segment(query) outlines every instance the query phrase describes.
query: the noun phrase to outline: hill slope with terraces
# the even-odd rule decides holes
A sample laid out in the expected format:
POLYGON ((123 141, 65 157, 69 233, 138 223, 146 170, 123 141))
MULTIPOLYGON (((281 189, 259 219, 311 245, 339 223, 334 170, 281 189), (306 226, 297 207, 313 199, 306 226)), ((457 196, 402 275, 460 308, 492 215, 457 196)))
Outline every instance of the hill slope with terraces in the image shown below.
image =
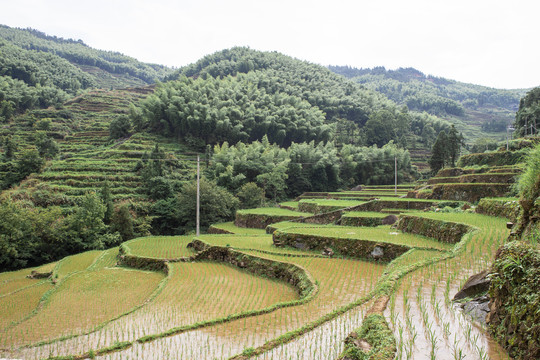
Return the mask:
POLYGON ((404 198, 411 186, 402 185, 397 190, 389 186, 366 186, 355 191, 308 193, 281 205, 282 209, 270 207, 238 211, 235 223, 214 224, 209 233, 198 236, 141 237, 109 250, 83 253, 40 268, 0 274, 6 296, 0 300, 0 307, 18 301, 17 296, 31 293, 30 306, 14 312, 12 325, 4 327, 0 335, 3 356, 30 358, 48 356, 53 359, 71 356, 86 358, 97 354, 126 359, 156 356, 165 360, 180 357, 239 359, 284 358, 297 359, 346 359, 361 350, 368 358, 388 359, 413 353, 415 357, 452 359, 452 352, 505 360, 509 357, 482 328, 473 326, 467 314, 458 310, 451 300, 468 276, 482 270, 508 235, 507 220, 462 210, 463 202, 404 198), (119 307, 106 307, 99 317, 80 321, 78 316, 66 313, 58 327, 40 330, 42 325, 66 306, 59 299, 70 298, 73 305, 91 312, 101 305, 94 294, 107 298, 111 296, 111 280, 129 301, 119 307), (52 284, 47 280, 22 280, 32 271, 57 280, 52 284), (94 286, 92 293, 74 296, 73 290, 94 286), (127 287, 127 272, 131 278, 127 287))
MULTIPOLYGON (((34 124, 45 118, 49 124, 45 134, 55 139, 59 147, 59 156, 48 161, 41 172, 30 176, 17 187, 6 192, 3 196, 10 196, 16 199, 25 197, 33 199, 37 191, 45 205, 73 205, 78 197, 89 191, 96 191, 106 182, 110 185, 114 200, 144 201, 148 198, 141 193, 141 177, 136 166, 145 153, 149 153, 157 142, 171 156, 171 160, 181 161, 186 148, 176 142, 154 135, 139 133, 117 140, 111 140, 109 136, 109 126, 112 121, 127 113, 130 105, 152 92, 152 88, 132 88, 124 90, 95 90, 76 97, 69 101, 60 109, 35 110, 24 115, 21 120, 2 129, 3 134, 9 134, 23 148, 25 141, 31 139, 36 130, 34 124), (32 119, 27 124, 24 119, 32 119)), ((191 177, 190 170, 186 170, 186 179, 191 177)), ((192 170, 194 166, 186 165, 192 170)))

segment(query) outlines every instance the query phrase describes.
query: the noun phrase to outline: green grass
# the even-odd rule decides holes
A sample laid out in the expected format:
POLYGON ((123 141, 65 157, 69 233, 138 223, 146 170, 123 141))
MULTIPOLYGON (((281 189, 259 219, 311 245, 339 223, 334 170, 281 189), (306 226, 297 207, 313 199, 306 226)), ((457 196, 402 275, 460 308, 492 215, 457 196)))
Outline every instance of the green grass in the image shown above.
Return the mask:
POLYGON ((245 235, 265 235, 266 233, 264 229, 246 228, 239 227, 235 225, 234 226, 234 222, 228 222, 224 223, 216 224, 212 225, 213 228, 220 229, 230 232, 234 234, 245 235))
POLYGON ((280 216, 291 216, 306 217, 314 214, 304 212, 294 211, 288 209, 273 207, 266 207, 264 208, 260 208, 240 210, 237 211, 238 214, 248 214, 259 215, 280 216))
POLYGON ((365 240, 377 242, 385 242, 395 244, 408 246, 412 248, 424 248, 448 251, 453 248, 453 244, 442 243, 430 238, 401 232, 390 228, 389 226, 369 227, 355 227, 327 225, 316 227, 297 227, 281 230, 289 234, 310 235, 355 240, 365 240))
POLYGON ((387 197, 380 197, 379 200, 382 201, 390 201, 409 202, 416 202, 435 203, 441 200, 422 199, 405 198, 387 197))
POLYGON ((315 204, 319 206, 324 206, 339 207, 344 208, 363 204, 366 201, 350 200, 345 200, 325 199, 303 199, 299 202, 304 203, 315 204))
MULTIPOLYGON (((473 213, 461 212, 452 213, 430 212, 415 213, 411 212, 410 215, 419 216, 432 219, 466 224, 479 228, 484 228, 488 229, 490 226, 485 224, 491 224, 495 222, 500 226, 505 227, 506 221, 508 220, 501 218, 496 218, 485 215, 473 213)), ((409 215, 409 212, 404 213, 409 215)))
POLYGON ((387 214, 386 214, 378 212, 372 212, 356 211, 352 211, 350 212, 346 212, 341 216, 344 217, 354 217, 373 218, 383 218, 389 215, 387 214))
POLYGON ((295 201, 289 201, 285 202, 281 202, 280 205, 280 206, 284 206, 291 207, 297 209, 298 209, 299 203, 295 201))
POLYGON ((157 258, 171 259, 183 257, 188 257, 194 254, 193 250, 187 248, 187 244, 192 241, 193 236, 151 236, 134 239, 124 244, 131 250, 131 254, 141 256, 157 258))
POLYGON ((319 252, 309 251, 302 251, 292 248, 288 248, 274 247, 272 239, 272 235, 231 235, 225 234, 213 235, 210 234, 206 235, 202 235, 197 239, 199 239, 210 245, 223 246, 229 246, 238 250, 254 250, 280 254, 311 255, 316 254, 320 254, 319 252))

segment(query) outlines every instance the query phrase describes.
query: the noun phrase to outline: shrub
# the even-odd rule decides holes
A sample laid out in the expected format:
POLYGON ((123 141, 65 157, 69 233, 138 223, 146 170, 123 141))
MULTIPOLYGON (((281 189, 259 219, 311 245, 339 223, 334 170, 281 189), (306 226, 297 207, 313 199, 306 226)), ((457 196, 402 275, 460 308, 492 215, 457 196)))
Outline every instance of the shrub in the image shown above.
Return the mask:
POLYGON ((265 200, 264 191, 263 189, 259 187, 254 182, 250 182, 243 185, 240 189, 236 195, 240 201, 240 208, 245 209, 252 208, 256 208, 262 206, 265 200))

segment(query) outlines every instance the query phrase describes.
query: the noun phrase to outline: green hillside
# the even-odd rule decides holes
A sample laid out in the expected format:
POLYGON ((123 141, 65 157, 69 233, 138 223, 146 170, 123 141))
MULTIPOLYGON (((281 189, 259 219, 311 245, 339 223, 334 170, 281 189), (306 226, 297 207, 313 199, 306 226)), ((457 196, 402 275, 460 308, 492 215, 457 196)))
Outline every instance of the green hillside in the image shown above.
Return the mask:
POLYGON ((388 70, 383 67, 378 67, 371 69, 359 69, 346 66, 330 66, 329 69, 350 79, 368 88, 382 93, 398 104, 406 105, 410 110, 426 112, 440 117, 456 125, 457 129, 463 133, 468 143, 472 144, 478 139, 486 137, 496 140, 503 140, 506 135, 506 126, 513 123, 520 99, 525 93, 526 89, 505 90, 470 84, 424 74, 414 68, 400 68, 396 70, 388 70))
MULTIPOLYGON (((539 343, 533 335, 538 327, 539 138, 531 136, 511 141, 493 151, 461 155, 457 126, 471 141, 484 135, 497 138, 520 92, 496 90, 429 77, 409 68, 395 71, 340 68, 350 80, 321 66, 280 54, 239 47, 218 52, 173 72, 165 67, 141 63, 124 55, 91 49, 79 40, 61 39, 35 31, 0 26, 0 315, 0 358, 64 360, 69 359, 340 359, 451 358, 507 359, 523 353, 523 358, 537 358, 539 343), (496 296, 497 319, 475 314, 482 326, 474 325, 468 306, 453 298, 470 276, 489 268, 497 255, 499 269, 488 286, 466 296, 487 306, 486 296, 496 296), (426 166, 434 141, 440 154, 438 174, 422 183, 418 170, 426 166), (508 248, 508 236, 521 237, 524 243, 508 248), (489 336, 494 334, 504 349, 489 336)), ((539 92, 535 88, 521 100, 516 120, 517 132, 525 135, 540 122, 539 92)))
POLYGON ((65 39, 47 35, 36 30, 12 28, 0 24, 0 122, 28 109, 43 108, 59 104, 87 89, 100 88, 108 89, 144 86, 162 79, 172 71, 168 68, 160 65, 142 63, 133 58, 114 52, 98 50, 89 47, 80 40, 65 39))
POLYGON ((115 87, 130 86, 152 83, 163 78, 170 73, 171 69, 162 65, 143 63, 133 58, 117 52, 99 50, 88 47, 82 40, 67 39, 50 36, 37 30, 13 28, 0 24, 0 38, 22 49, 52 54, 64 59, 70 62, 95 78, 99 87, 105 87, 115 85, 115 87))
POLYGON ((209 210, 200 218, 203 231, 214 223, 233 220, 235 209, 251 204, 272 203, 296 197, 304 192, 331 192, 350 188, 359 184, 379 185, 414 181, 425 166, 436 133, 449 129, 449 123, 433 115, 408 110, 379 93, 344 78, 321 66, 274 52, 263 52, 245 48, 234 48, 217 52, 172 73, 166 68, 141 63, 119 54, 93 50, 79 41, 60 39, 34 31, 0 27, 2 75, 0 149, 1 210, 6 219, 15 219, 1 230, 8 235, 3 241, 6 256, 0 259, 3 269, 40 264, 75 252, 110 247, 135 236, 188 233, 194 229, 195 153, 202 155, 204 204, 209 210), (120 81, 136 77, 139 84, 155 76, 166 81, 155 85, 131 87, 124 89, 98 89, 102 83, 96 73, 109 75, 120 81), (87 72, 89 66, 99 70, 87 72))

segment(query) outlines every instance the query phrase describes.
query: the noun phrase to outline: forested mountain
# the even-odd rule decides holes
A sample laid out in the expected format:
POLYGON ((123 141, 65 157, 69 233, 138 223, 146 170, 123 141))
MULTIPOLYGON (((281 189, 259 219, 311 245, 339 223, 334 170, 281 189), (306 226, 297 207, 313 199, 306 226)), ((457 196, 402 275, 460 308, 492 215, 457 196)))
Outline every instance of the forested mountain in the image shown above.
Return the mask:
POLYGON ((516 115, 515 127, 518 134, 522 136, 537 134, 540 127, 540 86, 531 90, 521 99, 518 111, 516 115))
POLYGON ((93 50, 80 41, 60 39, 34 31, 0 27, 0 206, 1 217, 11 221, 0 222, 0 256, 0 266, 6 269, 48 261, 73 252, 110 246, 137 235, 186 233, 192 230, 194 206, 191 202, 195 177, 193 153, 205 153, 204 188, 214 194, 204 195, 202 208, 210 206, 213 210, 203 214, 202 224, 229 219, 242 200, 258 193, 256 201, 275 201, 296 196, 305 191, 333 191, 361 184, 392 184, 396 174, 399 182, 411 181, 419 176, 416 166, 427 165, 428 154, 439 132, 453 129, 449 122, 427 112, 412 110, 375 91, 335 73, 324 67, 274 52, 263 52, 241 47, 220 51, 174 72, 164 67, 144 64, 120 54, 93 50), (52 243, 56 244, 52 252, 43 251, 52 243), (160 79, 155 86, 139 86, 160 79), (110 89, 118 86, 130 89, 110 89))
POLYGON ((274 52, 262 52, 243 47, 238 47, 221 51, 205 57, 193 64, 180 69, 167 78, 169 82, 159 85, 154 95, 150 96, 132 116, 135 122, 156 132, 164 132, 181 137, 195 137, 213 144, 226 140, 231 141, 261 140, 265 134, 271 142, 286 146, 294 142, 335 140, 338 144, 375 145, 381 146, 392 140, 403 146, 410 146, 420 142, 429 148, 439 131, 449 127, 449 123, 430 115, 411 112, 389 100, 384 96, 337 75, 322 66, 299 60, 274 52))
POLYGON ((329 66, 329 69, 369 88, 385 94, 388 98, 399 104, 407 105, 410 110, 424 111, 443 118, 455 124, 465 135, 469 142, 484 136, 500 138, 505 134, 506 126, 512 123, 521 97, 527 92, 523 89, 505 90, 470 84, 424 74, 414 68, 400 68, 396 70, 388 70, 383 67, 376 67, 372 69, 359 69, 346 66, 329 66))
POLYGON ((143 63, 133 58, 117 52, 99 50, 88 47, 82 40, 65 39, 47 35, 45 33, 32 29, 18 29, 0 25, 0 37, 16 46, 25 49, 54 54, 86 70, 90 71, 87 66, 96 68, 111 74, 121 75, 127 81, 133 81, 137 79, 145 83, 153 83, 157 80, 161 80, 171 71, 168 67, 161 65, 143 63))
POLYGON ((90 48, 80 40, 65 39, 47 35, 36 30, 11 28, 0 24, 0 121, 28 109, 41 108, 60 104, 85 89, 94 88, 119 88, 146 85, 163 79, 172 70, 164 66, 142 63, 133 58, 114 52, 103 51, 90 48))

